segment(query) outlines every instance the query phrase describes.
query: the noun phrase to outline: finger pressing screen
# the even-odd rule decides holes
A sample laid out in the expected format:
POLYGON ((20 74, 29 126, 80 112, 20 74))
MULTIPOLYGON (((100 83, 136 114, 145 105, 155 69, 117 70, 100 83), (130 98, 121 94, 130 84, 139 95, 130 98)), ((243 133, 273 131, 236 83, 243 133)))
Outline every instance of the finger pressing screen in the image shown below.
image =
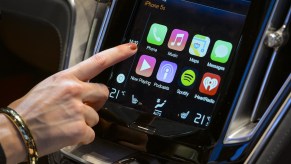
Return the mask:
POLYGON ((87 81, 91 79, 97 75, 105 69, 131 56, 136 53, 137 47, 137 45, 133 43, 129 43, 121 45, 106 50, 94 55, 86 60, 82 62, 67 70, 68 71, 78 78, 79 80, 83 81, 87 81))

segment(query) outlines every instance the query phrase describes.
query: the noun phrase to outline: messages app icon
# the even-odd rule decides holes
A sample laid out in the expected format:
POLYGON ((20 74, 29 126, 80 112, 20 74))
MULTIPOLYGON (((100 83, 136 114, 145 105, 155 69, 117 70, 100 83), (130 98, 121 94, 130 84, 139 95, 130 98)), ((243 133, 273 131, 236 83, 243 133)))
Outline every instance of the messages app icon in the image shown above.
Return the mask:
POLYGON ((167 31, 167 27, 163 25, 155 23, 151 25, 151 27, 147 37, 147 42, 155 45, 159 45, 158 46, 163 44, 167 31))
POLYGON ((222 63, 226 63, 228 61, 232 48, 232 44, 229 42, 224 41, 220 40, 217 40, 214 45, 214 47, 211 53, 211 59, 214 61, 222 63))
POLYGON ((189 50, 189 52, 192 56, 193 55, 200 57, 204 57, 205 56, 208 49, 210 43, 210 39, 209 37, 197 34, 193 37, 189 50))

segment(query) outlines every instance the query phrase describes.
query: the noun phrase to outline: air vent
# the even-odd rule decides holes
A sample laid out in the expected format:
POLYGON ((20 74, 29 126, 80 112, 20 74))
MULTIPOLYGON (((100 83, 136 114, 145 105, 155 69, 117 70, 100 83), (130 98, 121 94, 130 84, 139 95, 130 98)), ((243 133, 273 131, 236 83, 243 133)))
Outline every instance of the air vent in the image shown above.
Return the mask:
POLYGON ((291 78, 291 73, 275 97, 269 106, 265 111, 263 115, 259 121, 257 122, 252 122, 249 118, 249 121, 244 124, 238 124, 236 121, 236 119, 240 119, 241 118, 236 118, 241 115, 236 115, 237 117, 233 117, 226 136, 224 142, 226 144, 234 143, 243 142, 250 140, 255 133, 265 120, 268 115, 280 101, 281 99, 281 95, 286 92, 291 92, 290 90, 291 78))
POLYGON ((264 34, 257 49, 254 60, 253 60, 236 106, 224 140, 224 144, 227 144, 243 142, 250 140, 265 120, 279 96, 285 89, 286 91, 287 84, 291 82, 290 67, 290 59, 289 61, 287 52, 283 52, 287 49, 288 45, 286 45, 288 38, 288 26, 290 23, 290 15, 291 13, 290 8, 286 8, 286 6, 290 6, 290 2, 286 0, 278 0, 274 6, 272 13, 264 31, 264 34))

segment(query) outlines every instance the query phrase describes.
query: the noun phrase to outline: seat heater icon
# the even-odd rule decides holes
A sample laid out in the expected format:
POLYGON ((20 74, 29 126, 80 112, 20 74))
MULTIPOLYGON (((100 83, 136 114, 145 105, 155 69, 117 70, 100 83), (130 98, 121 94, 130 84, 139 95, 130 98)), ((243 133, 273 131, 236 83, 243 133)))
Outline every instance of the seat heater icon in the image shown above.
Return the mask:
POLYGON ((188 116, 190 112, 191 111, 186 111, 188 112, 182 112, 180 116, 182 120, 183 119, 186 119, 188 116))
POLYGON ((139 102, 137 98, 134 96, 136 95, 132 95, 132 104, 137 104, 139 102))

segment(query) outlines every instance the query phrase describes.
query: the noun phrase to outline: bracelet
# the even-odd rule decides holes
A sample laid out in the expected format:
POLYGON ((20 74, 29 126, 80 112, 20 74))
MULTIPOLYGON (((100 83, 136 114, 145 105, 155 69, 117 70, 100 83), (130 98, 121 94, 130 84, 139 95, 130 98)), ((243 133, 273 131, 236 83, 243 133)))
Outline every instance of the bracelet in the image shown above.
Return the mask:
POLYGON ((12 109, 8 107, 4 108, 0 108, 0 113, 4 114, 17 128, 22 137, 23 140, 27 149, 28 155, 28 162, 31 164, 36 164, 38 160, 38 155, 36 145, 34 140, 32 136, 30 131, 25 123, 18 113, 12 109))

